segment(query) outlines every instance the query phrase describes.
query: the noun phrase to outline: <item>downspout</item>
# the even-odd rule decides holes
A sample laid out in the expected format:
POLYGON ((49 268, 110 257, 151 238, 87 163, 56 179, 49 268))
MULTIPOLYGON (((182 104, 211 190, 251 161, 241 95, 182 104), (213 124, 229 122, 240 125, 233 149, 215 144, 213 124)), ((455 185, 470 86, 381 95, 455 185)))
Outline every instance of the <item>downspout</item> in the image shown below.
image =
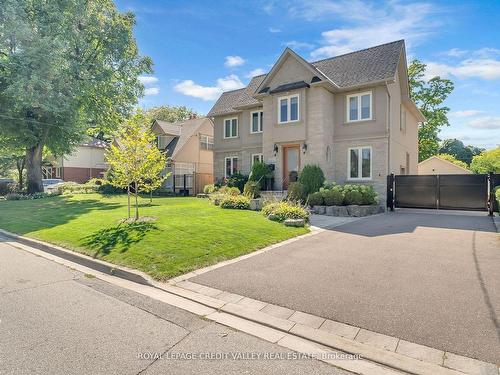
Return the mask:
POLYGON ((390 158, 391 154, 391 96, 389 90, 387 81, 386 80, 385 85, 388 99, 387 108, 387 121, 388 141, 388 145, 387 166, 387 174, 388 176, 391 172, 390 158))

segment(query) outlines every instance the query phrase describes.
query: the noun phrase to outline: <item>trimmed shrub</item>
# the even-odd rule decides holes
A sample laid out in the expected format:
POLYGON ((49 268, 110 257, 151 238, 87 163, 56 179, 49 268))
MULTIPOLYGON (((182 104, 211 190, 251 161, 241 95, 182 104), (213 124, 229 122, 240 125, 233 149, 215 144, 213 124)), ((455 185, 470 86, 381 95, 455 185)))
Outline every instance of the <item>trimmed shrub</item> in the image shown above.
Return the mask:
POLYGON ((309 194, 316 192, 324 185, 325 179, 323 172, 319 166, 315 165, 306 165, 302 170, 299 176, 298 180, 304 187, 304 191, 306 196, 309 194))
POLYGON ((226 209, 249 209, 250 207, 250 200, 248 197, 241 195, 236 196, 226 195, 220 202, 220 207, 226 209))
POLYGON ((304 186, 299 182, 294 182, 289 184, 287 192, 287 198, 288 200, 297 202, 304 203, 305 200, 307 196, 304 186))
POLYGON ((309 212, 302 206, 296 203, 291 202, 287 201, 272 203, 265 205, 262 209, 262 214, 267 217, 271 214, 275 220, 281 222, 285 221, 287 219, 305 219, 307 222, 309 218, 309 212))
POLYGON ((320 206, 324 204, 323 194, 320 192, 314 192, 316 193, 309 194, 307 199, 307 203, 311 206, 320 206))
POLYGON ((500 212, 500 186, 497 186, 495 189, 495 193, 496 199, 498 203, 499 209, 499 214, 500 212))
POLYGON ((344 200, 344 194, 341 188, 335 188, 331 190, 326 190, 322 192, 323 198, 326 206, 338 206, 343 204, 344 200))
POLYGON ((225 195, 229 195, 236 196, 240 194, 240 190, 236 187, 223 186, 216 191, 217 192, 225 195))
POLYGON ((251 172, 248 178, 249 181, 255 181, 259 183, 261 189, 265 188, 265 180, 266 178, 270 173, 271 172, 269 168, 265 163, 259 162, 255 162, 253 163, 251 172))
POLYGON ((60 195, 60 193, 56 192, 49 193, 47 192, 36 192, 38 193, 28 194, 10 193, 5 196, 6 201, 7 200, 30 200, 46 198, 60 195))
MULTIPOLYGON (((97 191, 102 194, 107 195, 116 194, 120 194, 125 192, 125 189, 120 188, 112 185, 108 181, 104 181, 104 183, 100 185, 98 185, 97 191)), ((160 189, 158 189, 153 192, 153 194, 158 195, 159 195, 158 190, 160 189)))
POLYGON ((245 184, 244 189, 244 195, 251 199, 258 198, 260 195, 260 190, 261 184, 257 181, 249 181, 245 184))
POLYGON ((377 203, 377 194, 374 189, 373 186, 369 185, 362 185, 360 189, 360 191, 362 195, 362 204, 365 205, 372 205, 377 203))
POLYGON ((345 192, 344 199, 345 204, 348 205, 361 205, 363 202, 363 197, 361 192, 353 189, 354 190, 349 190, 345 192))
POLYGON ((238 172, 239 173, 234 173, 231 177, 227 179, 227 186, 230 187, 235 187, 239 189, 239 190, 241 194, 244 190, 244 186, 245 184, 248 180, 248 176, 246 176, 238 172))
POLYGON ((205 185, 203 190, 205 194, 210 194, 214 193, 217 189, 214 184, 207 184, 209 185, 205 185))

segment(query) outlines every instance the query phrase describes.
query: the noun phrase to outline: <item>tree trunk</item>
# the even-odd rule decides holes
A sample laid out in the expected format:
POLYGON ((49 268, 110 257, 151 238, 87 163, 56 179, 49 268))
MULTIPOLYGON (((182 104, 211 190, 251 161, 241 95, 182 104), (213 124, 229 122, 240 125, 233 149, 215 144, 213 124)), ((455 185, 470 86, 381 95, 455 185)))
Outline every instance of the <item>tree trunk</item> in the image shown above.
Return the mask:
POLYGON ((27 190, 28 194, 44 191, 42 181, 42 154, 43 144, 39 143, 32 148, 27 148, 26 153, 27 184, 27 190))
POLYGON ((23 191, 24 183, 23 173, 25 166, 25 162, 26 158, 24 157, 22 158, 17 158, 16 163, 16 165, 18 173, 18 178, 19 190, 23 191))
POLYGON ((137 182, 135 182, 135 207, 136 205, 135 219, 137 220, 139 219, 138 202, 138 195, 137 186, 137 182))
POLYGON ((128 217, 130 220, 131 214, 131 210, 130 193, 130 183, 127 187, 127 191, 128 205, 128 217))

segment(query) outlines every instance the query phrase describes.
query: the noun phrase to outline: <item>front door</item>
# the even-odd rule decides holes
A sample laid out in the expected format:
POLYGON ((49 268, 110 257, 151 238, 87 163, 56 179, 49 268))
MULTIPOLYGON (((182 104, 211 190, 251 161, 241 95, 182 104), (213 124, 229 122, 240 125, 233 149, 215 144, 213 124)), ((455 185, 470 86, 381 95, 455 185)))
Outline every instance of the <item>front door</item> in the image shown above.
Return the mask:
POLYGON ((299 145, 291 145, 289 146, 283 146, 283 190, 287 189, 290 182, 294 182, 297 180, 300 162, 299 145))

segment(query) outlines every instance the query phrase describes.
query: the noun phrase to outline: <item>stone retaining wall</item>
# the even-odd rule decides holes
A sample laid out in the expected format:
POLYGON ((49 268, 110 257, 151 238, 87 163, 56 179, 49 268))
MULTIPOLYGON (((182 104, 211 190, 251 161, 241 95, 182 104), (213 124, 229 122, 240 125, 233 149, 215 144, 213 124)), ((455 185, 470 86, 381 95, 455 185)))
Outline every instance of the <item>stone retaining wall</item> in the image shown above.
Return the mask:
POLYGON ((383 207, 378 205, 350 205, 346 206, 312 206, 312 212, 316 214, 332 216, 343 217, 359 217, 371 215, 380 213, 384 212, 383 207))

